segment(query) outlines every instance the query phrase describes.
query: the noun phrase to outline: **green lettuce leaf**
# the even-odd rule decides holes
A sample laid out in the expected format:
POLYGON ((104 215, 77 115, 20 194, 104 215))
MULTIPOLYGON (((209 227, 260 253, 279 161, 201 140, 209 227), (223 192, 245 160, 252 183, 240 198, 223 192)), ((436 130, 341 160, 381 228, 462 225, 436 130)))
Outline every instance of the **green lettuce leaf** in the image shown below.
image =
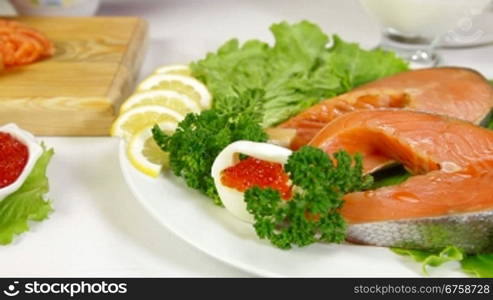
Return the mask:
POLYGON ((493 131, 493 118, 489 118, 489 119, 484 126, 489 129, 492 129, 493 131))
POLYGON ((466 256, 461 262, 461 264, 463 271, 476 277, 483 278, 493 278, 493 254, 479 254, 475 255, 466 256))
POLYGON ((264 90, 262 126, 268 127, 279 123, 320 101, 345 92, 361 84, 408 69, 407 64, 392 53, 377 49, 369 51, 361 49, 357 44, 347 43, 337 36, 330 38, 316 25, 305 20, 293 25, 283 22, 270 26, 276 42, 271 46, 259 40, 250 40, 241 45, 237 39, 229 40, 215 53, 210 53, 203 59, 191 64, 193 75, 206 84, 214 97, 214 107, 221 105, 221 99, 235 97, 251 89, 264 90))
POLYGON ((48 180, 46 173, 47 166, 54 152, 52 149, 48 150, 44 149, 44 151, 36 163, 31 173, 29 174, 24 183, 17 191, 0 201, 0 244, 5 245, 11 243, 15 235, 18 235, 29 230, 29 221, 41 221, 47 218, 49 214, 53 211, 50 201, 45 200, 44 195, 49 191, 48 180))
POLYGON ((326 52, 324 59, 327 67, 329 68, 341 78, 344 89, 348 90, 376 79, 392 75, 405 70, 409 67, 406 62, 396 57, 395 53, 382 50, 378 48, 370 51, 361 49, 356 43, 348 43, 343 41, 338 35, 333 35, 333 45, 330 51, 326 52))
MULTIPOLYGON (((489 129, 493 129, 493 110, 489 115, 487 119, 482 122, 481 125, 489 129)), ((493 86, 493 80, 489 80, 488 82, 493 86)))
POLYGON ((400 255, 409 256, 418 262, 422 262, 422 269, 424 274, 428 274, 426 269, 430 266, 433 267, 437 267, 449 261, 456 261, 460 262, 462 270, 466 273, 478 278, 493 278, 493 254, 480 254, 470 255, 453 246, 449 246, 440 251, 411 250, 398 248, 392 248, 391 250, 395 253, 400 255))
POLYGON ((465 257, 461 250, 453 246, 448 246, 439 252, 435 252, 420 250, 413 250, 398 248, 392 248, 391 250, 397 254, 402 255, 407 255, 411 257, 416 261, 422 263, 422 270, 424 274, 428 275, 427 268, 430 267, 437 267, 447 262, 452 261, 460 261, 465 257))
POLYGON ((402 165, 398 165, 400 166, 392 167, 386 169, 378 171, 372 174, 374 181, 370 189, 376 189, 387 186, 397 185, 407 180, 407 179, 413 175, 407 171, 402 165))

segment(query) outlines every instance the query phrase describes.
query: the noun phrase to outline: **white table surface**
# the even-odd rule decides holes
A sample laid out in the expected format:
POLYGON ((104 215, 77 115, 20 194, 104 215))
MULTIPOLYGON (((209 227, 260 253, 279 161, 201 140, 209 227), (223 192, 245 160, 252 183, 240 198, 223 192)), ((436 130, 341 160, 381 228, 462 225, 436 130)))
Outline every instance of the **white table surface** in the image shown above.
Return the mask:
MULTIPOLYGON (((158 224, 136 201, 125 183, 120 171, 117 156, 118 139, 112 138, 73 138, 47 137, 42 139, 48 145, 54 148, 56 153, 49 167, 51 189, 50 196, 53 200, 55 211, 48 220, 41 223, 33 223, 30 231, 15 240, 12 245, 0 248, 0 277, 53 276, 104 276, 117 277, 166 276, 190 277, 216 276, 225 277, 244 277, 250 275, 231 266, 226 265, 193 248, 158 224)), ((249 38, 259 38, 269 41, 273 40, 267 29, 271 23, 283 20, 294 21, 306 19, 316 22, 328 33, 335 32, 348 40, 358 41, 365 47, 375 46, 379 40, 379 31, 377 26, 362 10, 356 1, 315 0, 305 1, 298 0, 282 1, 174 0, 152 1, 111 0, 103 2, 99 15, 136 15, 146 18, 150 24, 150 47, 142 71, 142 77, 161 64, 185 63, 203 56, 229 38, 238 37, 243 40, 249 38)), ((441 50, 443 57, 443 64, 468 66, 479 70, 493 79, 493 43, 479 48, 441 50)), ((0 13, 5 11, 5 6, 0 4, 0 13)))

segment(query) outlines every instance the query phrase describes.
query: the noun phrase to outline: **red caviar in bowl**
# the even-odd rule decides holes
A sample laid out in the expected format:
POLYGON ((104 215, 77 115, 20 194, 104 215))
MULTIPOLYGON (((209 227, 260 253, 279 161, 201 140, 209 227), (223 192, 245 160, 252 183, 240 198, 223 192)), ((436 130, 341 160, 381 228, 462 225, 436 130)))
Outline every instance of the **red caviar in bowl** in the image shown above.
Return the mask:
POLYGON ((27 163, 29 155, 27 146, 25 145, 8 133, 0 132, 0 188, 6 187, 16 181, 22 172, 27 163))
POLYGON ((292 197, 292 187, 289 183, 289 176, 284 171, 282 164, 265 161, 250 157, 249 157, 222 171, 221 181, 224 185, 242 192, 253 186, 258 186, 262 188, 267 188, 269 187, 279 191, 283 199, 288 200, 292 197))

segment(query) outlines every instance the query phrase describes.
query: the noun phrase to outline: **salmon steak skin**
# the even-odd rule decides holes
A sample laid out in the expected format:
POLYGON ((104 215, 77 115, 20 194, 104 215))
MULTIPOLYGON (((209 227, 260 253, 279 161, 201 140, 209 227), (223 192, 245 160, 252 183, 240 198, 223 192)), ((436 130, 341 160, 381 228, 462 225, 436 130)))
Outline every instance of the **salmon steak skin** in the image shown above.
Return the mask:
POLYGON ((344 196, 344 203, 341 213, 349 225, 347 239, 352 242, 382 246, 400 247, 414 249, 438 250, 449 245, 454 245, 469 253, 479 253, 493 250, 493 131, 475 125, 469 122, 438 115, 398 109, 391 110, 366 110, 349 113, 339 117, 328 124, 312 139, 308 145, 318 147, 331 154, 342 149, 352 154, 360 153, 363 157, 363 166, 365 173, 369 173, 381 164, 387 164, 389 160, 399 162, 414 175, 398 185, 382 187, 372 190, 351 193, 344 196))
POLYGON ((407 71, 363 85, 352 91, 324 101, 308 109, 279 125, 277 129, 291 130, 288 147, 295 150, 308 143, 327 123, 344 114, 355 111, 385 109, 406 109, 444 115, 468 121, 476 124, 480 124, 487 119, 493 106, 493 88, 481 74, 471 69, 455 67, 440 67, 407 71))

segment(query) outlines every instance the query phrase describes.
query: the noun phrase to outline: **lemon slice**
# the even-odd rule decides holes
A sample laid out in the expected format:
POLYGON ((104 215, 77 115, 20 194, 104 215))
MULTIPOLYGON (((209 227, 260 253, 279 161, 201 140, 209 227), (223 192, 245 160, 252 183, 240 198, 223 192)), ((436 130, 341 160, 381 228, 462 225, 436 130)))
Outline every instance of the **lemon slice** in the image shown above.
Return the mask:
POLYGON ((206 86, 196 79, 194 78, 181 75, 163 74, 153 74, 145 79, 137 88, 138 91, 153 90, 172 90, 186 95, 198 103, 204 109, 211 107, 211 95, 206 86))
POLYGON ((114 122, 111 129, 111 135, 122 137, 128 140, 136 133, 148 127, 165 122, 171 122, 176 124, 184 118, 182 115, 166 107, 157 105, 146 105, 129 110, 119 116, 114 122))
POLYGON ((171 74, 187 76, 191 76, 191 72, 190 68, 186 65, 177 64, 175 65, 168 65, 157 68, 154 72, 154 73, 159 74, 171 74))
MULTIPOLYGON (((169 154, 161 150, 154 140, 151 131, 152 126, 149 126, 134 135, 130 140, 127 147, 127 155, 131 163, 136 169, 145 174, 152 177, 157 177, 160 173, 163 167, 168 167, 169 161, 169 154)), ((176 128, 176 123, 170 122, 159 123, 159 127, 168 134, 171 134, 176 128)))
POLYGON ((197 103, 184 94, 181 94, 174 91, 164 90, 148 90, 150 91, 145 91, 134 94, 125 101, 122 105, 120 109, 120 114, 134 108, 146 105, 159 105, 164 106, 173 110, 183 115, 191 112, 198 113, 200 112, 200 108, 197 103))

